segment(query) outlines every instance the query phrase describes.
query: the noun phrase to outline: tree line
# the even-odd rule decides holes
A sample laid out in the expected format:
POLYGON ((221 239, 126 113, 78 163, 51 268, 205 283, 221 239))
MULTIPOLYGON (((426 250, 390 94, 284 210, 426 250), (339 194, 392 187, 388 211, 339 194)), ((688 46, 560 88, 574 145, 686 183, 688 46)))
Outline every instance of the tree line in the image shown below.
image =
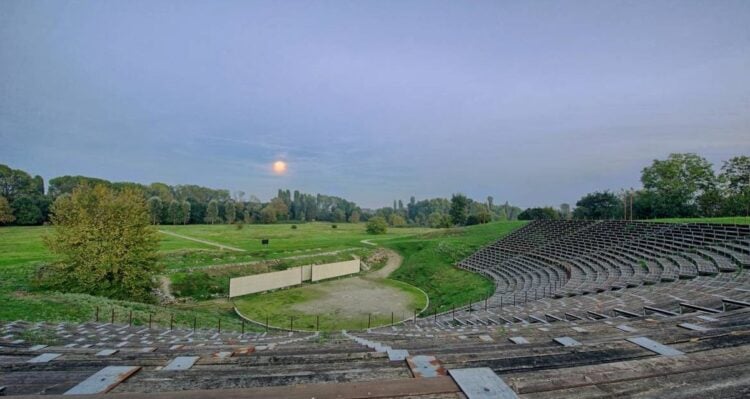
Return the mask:
POLYGON ((417 201, 413 195, 405 205, 402 200, 393 200, 393 207, 384 207, 373 211, 372 216, 383 218, 391 227, 398 227, 410 225, 436 228, 469 225, 486 223, 491 221, 510 220, 515 220, 521 212, 521 208, 510 205, 507 201, 503 204, 495 204, 492 196, 488 196, 486 201, 476 201, 462 194, 453 194, 450 199, 444 198, 436 198, 417 201))
POLYGON ((717 169, 708 160, 694 153, 669 154, 666 159, 656 160, 642 169, 640 181, 643 187, 636 189, 625 189, 615 192, 606 190, 589 193, 577 201, 574 208, 567 204, 561 204, 559 208, 549 207, 530 208, 523 211, 518 218, 523 220, 544 219, 635 219, 719 217, 750 216, 750 156, 735 156, 723 162, 721 167, 717 169))
POLYGON ((393 207, 384 207, 376 210, 364 209, 353 202, 337 196, 303 193, 297 190, 279 189, 276 196, 266 203, 254 196, 243 192, 209 188, 196 185, 170 185, 158 182, 146 185, 132 182, 113 182, 103 179, 84 176, 60 176, 49 180, 47 190, 41 176, 33 176, 22 170, 0 164, 0 224, 29 225, 40 225, 50 221, 50 208, 56 199, 71 195, 77 187, 86 186, 93 187, 102 186, 119 192, 130 190, 140 193, 145 200, 151 224, 220 224, 298 222, 325 221, 335 223, 366 221, 373 217, 382 217, 391 227, 412 226, 445 227, 485 223, 492 220, 515 220, 522 210, 507 203, 495 204, 491 195, 483 202, 473 200, 461 194, 453 195, 452 199, 436 198, 417 201, 413 195, 406 205, 400 200, 393 200, 393 207))

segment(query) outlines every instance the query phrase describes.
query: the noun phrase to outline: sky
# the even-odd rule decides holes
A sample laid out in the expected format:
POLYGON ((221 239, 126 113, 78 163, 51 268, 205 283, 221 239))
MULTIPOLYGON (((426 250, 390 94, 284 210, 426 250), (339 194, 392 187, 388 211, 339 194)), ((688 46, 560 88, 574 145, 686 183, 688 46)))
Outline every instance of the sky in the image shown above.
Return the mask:
POLYGON ((641 168, 674 152, 698 152, 716 165, 735 155, 750 155, 750 1, 385 1, 64 1, 4 0, 0 2, 0 163, 46 177, 81 175, 145 183, 192 184, 243 191, 267 201, 279 187, 342 196, 366 207, 387 206, 395 199, 444 197, 456 192, 524 207, 573 203, 588 191, 638 187, 641 168), (280 159, 288 164, 285 174, 274 173, 271 165, 280 159))

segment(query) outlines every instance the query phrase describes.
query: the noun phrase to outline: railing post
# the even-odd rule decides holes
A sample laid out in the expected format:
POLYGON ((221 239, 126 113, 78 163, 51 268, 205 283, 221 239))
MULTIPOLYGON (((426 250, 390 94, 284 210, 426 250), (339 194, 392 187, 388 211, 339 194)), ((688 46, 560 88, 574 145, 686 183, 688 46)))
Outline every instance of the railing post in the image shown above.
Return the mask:
POLYGON ((368 313, 368 321, 367 328, 370 329, 371 327, 371 315, 372 314, 368 313))
POLYGON ((173 329, 174 319, 174 315, 172 314, 170 314, 170 331, 174 330, 173 329))
POLYGON ((218 321, 218 331, 216 332, 220 333, 221 331, 221 318, 219 318, 218 321))
POLYGON ((246 319, 242 318, 242 322, 241 333, 243 337, 245 333, 245 320, 246 319))
POLYGON ((293 326, 294 316, 290 316, 290 332, 293 332, 293 326))
POLYGON ((487 311, 488 307, 488 298, 490 297, 485 297, 484 306, 484 310, 487 311))
POLYGON ((319 331, 320 330, 319 325, 319 320, 320 316, 318 315, 316 315, 316 331, 319 331))
POLYGON ((153 314, 149 313, 149 318, 148 325, 149 327, 147 328, 151 329, 152 327, 152 315, 153 314))
POLYGON ((132 310, 130 310, 129 313, 129 326, 132 326, 132 310))
POLYGON ((391 325, 395 324, 394 323, 394 312, 391 312, 391 325))
POLYGON ((197 325, 197 316, 194 316, 193 325, 193 332, 195 333, 197 325))
POLYGON ((111 324, 114 324, 115 316, 115 311, 113 307, 111 310, 111 324))
POLYGON ((455 322, 455 303, 452 308, 452 318, 455 322))
POLYGON ((414 312, 414 323, 416 324, 417 315, 418 309, 415 309, 414 312))
POLYGON ((265 326, 265 331, 268 332, 269 326, 269 319, 268 315, 266 315, 265 326))
POLYGON ((96 322, 99 322, 99 306, 96 306, 95 319, 96 322))

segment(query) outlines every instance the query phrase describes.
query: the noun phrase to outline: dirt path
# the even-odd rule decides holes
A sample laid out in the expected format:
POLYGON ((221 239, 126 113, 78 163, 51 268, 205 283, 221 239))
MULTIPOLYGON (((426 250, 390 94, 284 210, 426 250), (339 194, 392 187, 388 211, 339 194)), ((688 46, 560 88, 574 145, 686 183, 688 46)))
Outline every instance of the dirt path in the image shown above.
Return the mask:
POLYGON ((368 274, 367 277, 386 278, 402 264, 403 258, 399 254, 392 250, 388 249, 384 249, 384 251, 387 255, 388 259, 386 263, 382 268, 378 270, 368 274))
POLYGON ((163 294, 166 301, 171 303, 175 301, 175 297, 173 295, 171 291, 171 280, 166 276, 160 276, 159 281, 160 279, 160 288, 163 294))
POLYGON ((217 247, 221 249, 225 249, 233 251, 244 252, 246 250, 238 248, 216 243, 179 234, 162 230, 157 230, 162 233, 173 236, 192 241, 202 243, 208 245, 217 247))
POLYGON ((317 298, 306 302, 292 305, 294 310, 315 315, 325 308, 326 313, 333 314, 343 318, 352 317, 360 317, 364 314, 383 315, 388 315, 392 312, 398 317, 413 315, 413 299, 409 294, 398 288, 383 284, 378 281, 386 278, 401 265, 403 258, 397 253, 389 249, 381 248, 386 254, 388 258, 385 266, 378 270, 361 276, 347 278, 311 285, 304 288, 315 291, 317 298))

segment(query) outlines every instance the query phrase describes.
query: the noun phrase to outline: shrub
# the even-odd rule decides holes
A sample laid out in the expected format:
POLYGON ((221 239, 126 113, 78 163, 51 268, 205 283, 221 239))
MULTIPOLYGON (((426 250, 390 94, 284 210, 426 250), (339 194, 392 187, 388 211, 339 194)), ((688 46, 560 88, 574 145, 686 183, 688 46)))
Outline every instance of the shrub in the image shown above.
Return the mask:
POLYGON ((384 217, 377 216, 369 219, 367 223, 366 228, 367 233, 372 234, 386 234, 388 225, 384 217))
POLYGON ((296 224, 292 224, 294 225, 291 225, 291 229, 295 230, 297 229, 297 225, 296 224))
POLYGON ((331 227, 334 229, 338 228, 337 227, 336 223, 335 225, 334 223, 331 227))

